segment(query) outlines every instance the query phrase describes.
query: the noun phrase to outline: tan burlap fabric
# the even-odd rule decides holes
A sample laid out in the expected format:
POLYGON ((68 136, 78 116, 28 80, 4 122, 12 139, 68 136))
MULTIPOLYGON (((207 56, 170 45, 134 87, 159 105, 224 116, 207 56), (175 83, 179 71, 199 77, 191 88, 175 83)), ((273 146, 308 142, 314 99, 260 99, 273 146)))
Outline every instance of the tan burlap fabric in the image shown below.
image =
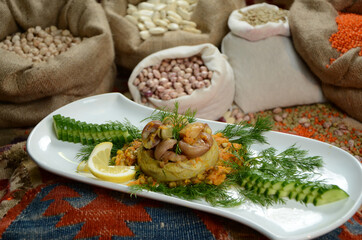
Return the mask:
POLYGON ((353 117, 362 122, 362 57, 358 55, 361 50, 360 46, 350 50, 341 56, 339 52, 331 46, 329 39, 332 34, 338 31, 335 19, 338 15, 338 11, 352 12, 362 14, 362 0, 316 0, 312 1, 306 0, 296 0, 290 10, 289 20, 291 32, 295 48, 310 68, 319 78, 322 82, 322 88, 327 99, 334 103, 353 117), (331 58, 338 59, 331 64, 330 63, 331 58), (326 67, 328 63, 330 66, 326 67))
POLYGON ((42 183, 41 175, 40 174, 39 169, 35 162, 30 158, 25 149, 25 142, 21 142, 11 146, 11 148, 0 155, 0 179, 9 179, 7 188, 1 189, 0 192, 0 199, 2 199, 0 206, 0 218, 4 217, 8 210, 15 206, 22 198, 26 191, 36 187, 42 183))
POLYGON ((154 36, 144 41, 140 37, 139 31, 136 25, 135 25, 125 18, 128 2, 137 5, 142 0, 103 0, 102 4, 105 10, 113 35, 116 54, 116 63, 121 66, 131 69, 137 65, 141 60, 152 53, 168 48, 184 45, 195 45, 205 43, 211 43, 218 46, 223 38, 228 32, 227 23, 228 17, 232 10, 239 8, 245 5, 244 0, 200 0, 192 16, 192 20, 197 24, 197 28, 201 30, 203 34, 198 34, 181 31, 173 31, 167 32, 163 35, 159 36, 154 36))
POLYGON ((80 44, 74 46, 47 62, 35 63, 7 50, 0 49, 0 127, 32 126, 52 111, 70 102, 83 97, 110 91, 114 82, 116 70, 114 63, 114 55, 113 42, 108 22, 102 7, 93 0, 69 0, 47 1, 31 0, 27 1, 13 0, 13 1, 0 1, 0 41, 17 32, 25 32, 28 28, 38 26, 44 28, 54 25, 61 29, 69 29, 74 36, 85 38, 80 44))

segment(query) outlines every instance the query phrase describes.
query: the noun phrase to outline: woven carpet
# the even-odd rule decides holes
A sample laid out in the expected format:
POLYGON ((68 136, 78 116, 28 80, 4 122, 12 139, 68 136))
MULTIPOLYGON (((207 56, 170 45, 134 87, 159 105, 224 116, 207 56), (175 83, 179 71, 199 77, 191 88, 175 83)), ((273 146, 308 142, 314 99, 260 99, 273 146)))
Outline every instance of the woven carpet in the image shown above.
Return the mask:
MULTIPOLYGON (((2 129, 0 133, 0 189, 0 238, 5 239, 231 239, 268 239, 260 233, 244 225, 222 217, 174 205, 142 198, 131 197, 127 194, 116 192, 69 180, 55 175, 38 168, 26 151, 26 139, 31 129, 2 129)), ((257 116, 270 116, 274 121, 274 130, 304 136, 333 144, 348 151, 361 161, 362 153, 361 143, 362 133, 361 123, 350 118, 330 104, 316 104, 312 105, 278 109, 246 115, 242 117, 252 123, 257 116)), ((358 212, 344 224, 331 232, 318 238, 322 240, 339 239, 345 240, 349 239, 353 240, 362 239, 362 207, 358 212)), ((235 109, 231 109, 232 115, 236 113, 235 109)))

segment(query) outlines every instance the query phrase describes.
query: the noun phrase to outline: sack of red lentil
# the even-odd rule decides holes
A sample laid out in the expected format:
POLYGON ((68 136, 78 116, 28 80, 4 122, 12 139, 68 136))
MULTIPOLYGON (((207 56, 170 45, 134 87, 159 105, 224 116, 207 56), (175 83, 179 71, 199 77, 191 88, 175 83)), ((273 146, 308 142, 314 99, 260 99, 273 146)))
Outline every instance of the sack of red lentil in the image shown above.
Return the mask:
POLYGON ((362 44, 361 35, 362 37, 362 1, 326 0, 317 0, 313 1, 303 0, 297 0, 292 6, 290 10, 290 27, 294 45, 297 51, 311 69, 323 83, 322 86, 326 98, 338 106, 348 114, 362 121, 362 52, 361 48, 362 44))
POLYGON ((0 75, 0 127, 14 127, 33 126, 48 114, 58 108, 72 101, 88 96, 108 92, 112 89, 116 73, 112 36, 106 16, 101 6, 93 0, 83 0, 75 1, 71 0, 47 1, 30 0, 25 2, 20 1, 0 1, 0 8, 0 75))
POLYGON ((138 0, 103 0, 102 4, 104 8, 113 33, 116 55, 116 63, 121 66, 131 69, 137 65, 141 60, 150 54, 163 49, 184 45, 195 45, 205 43, 210 43, 218 46, 224 36, 228 32, 227 25, 227 20, 231 11, 244 5, 244 1, 240 0, 151 0, 144 1, 138 0))
POLYGON ((129 79, 128 84, 131 94, 135 102, 146 104, 152 107, 161 108, 173 109, 177 101, 179 105, 179 112, 184 113, 187 109, 197 110, 196 117, 213 120, 220 118, 231 106, 234 98, 235 85, 233 72, 227 60, 213 44, 201 44, 193 46, 180 46, 159 51, 150 55, 141 61, 134 69, 129 79))

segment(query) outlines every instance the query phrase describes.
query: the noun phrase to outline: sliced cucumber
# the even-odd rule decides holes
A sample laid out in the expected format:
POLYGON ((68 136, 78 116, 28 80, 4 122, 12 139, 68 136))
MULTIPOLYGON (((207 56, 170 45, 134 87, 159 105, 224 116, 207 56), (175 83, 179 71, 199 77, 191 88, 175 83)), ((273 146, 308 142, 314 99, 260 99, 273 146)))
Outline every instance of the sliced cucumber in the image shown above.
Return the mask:
POLYGON ((77 121, 74 119, 57 114, 53 116, 53 126, 56 136, 59 140, 77 143, 80 143, 84 145, 89 145, 101 142, 109 141, 116 142, 123 145, 125 143, 133 141, 133 138, 125 127, 121 123, 103 124, 91 124, 79 121, 77 121))
POLYGON ((263 177, 256 174, 250 174, 243 179, 241 186, 248 190, 254 191, 259 194, 270 195, 274 195, 279 198, 288 197, 297 201, 315 204, 313 205, 318 206, 341 200, 350 196, 344 191, 335 185, 318 184, 313 182, 302 183, 298 182, 282 181, 277 181, 268 179, 264 179, 263 177))

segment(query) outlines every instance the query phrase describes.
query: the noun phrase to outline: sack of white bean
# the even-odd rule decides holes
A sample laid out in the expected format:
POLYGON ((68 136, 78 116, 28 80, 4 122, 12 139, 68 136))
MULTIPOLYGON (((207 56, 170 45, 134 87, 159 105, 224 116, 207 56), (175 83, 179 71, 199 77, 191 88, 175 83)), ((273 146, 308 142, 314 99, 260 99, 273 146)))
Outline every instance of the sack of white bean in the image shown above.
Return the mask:
POLYGON ((322 83, 322 88, 326 98, 335 104, 351 116, 362 122, 362 30, 362 0, 349 1, 343 0, 324 0, 306 1, 296 0, 290 10, 290 27, 293 38, 295 49, 322 83))
POLYGON ((25 1, 15 0, 0 2, 0 69, 0 128, 9 127, 16 127, 33 126, 48 114, 58 108, 72 101, 88 96, 108 92, 112 90, 116 75, 116 68, 114 62, 114 53, 112 37, 108 22, 102 7, 93 0, 62 0, 49 2, 45 1, 31 0, 25 1))
POLYGON ((179 112, 184 113, 187 109, 197 110, 196 117, 213 120, 220 118, 231 106, 233 102, 235 89, 234 76, 232 69, 225 57, 219 51, 213 44, 201 44, 193 46, 180 46, 159 51, 150 55, 141 61, 134 69, 128 81, 128 86, 134 101, 139 103, 148 105, 152 107, 172 109, 177 101, 179 105, 179 112))
POLYGON ((246 113, 261 111, 279 107, 283 107, 323 102, 324 98, 319 83, 313 74, 298 55, 294 49, 292 41, 289 37, 281 36, 274 36, 262 39, 258 41, 249 41, 230 32, 223 40, 221 48, 222 53, 226 55, 235 75, 235 103, 246 113))
POLYGON ((121 66, 132 69, 144 58, 150 54, 168 48, 185 45, 196 45, 206 43, 210 43, 218 46, 228 31, 227 24, 227 19, 232 10, 239 8, 245 4, 243 0, 149 0, 145 1, 139 0, 103 0, 102 4, 104 8, 113 33, 116 55, 116 63, 121 66))
POLYGON ((230 14, 228 21, 228 25, 232 33, 238 36, 246 39, 250 41, 257 41, 269 37, 277 35, 289 36, 290 34, 287 13, 288 15, 288 10, 281 9, 275 5, 264 3, 256 4, 250 6, 235 10, 230 14))

